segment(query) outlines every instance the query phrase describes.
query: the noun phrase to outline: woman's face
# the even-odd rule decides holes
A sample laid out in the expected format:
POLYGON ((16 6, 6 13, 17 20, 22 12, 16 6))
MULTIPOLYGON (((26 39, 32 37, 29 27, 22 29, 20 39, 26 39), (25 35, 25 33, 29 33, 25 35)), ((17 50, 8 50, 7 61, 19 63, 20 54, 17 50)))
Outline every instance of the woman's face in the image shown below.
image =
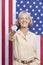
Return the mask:
POLYGON ((22 29, 23 27, 27 28, 30 21, 30 19, 28 15, 29 14, 24 13, 20 15, 19 19, 19 23, 22 29))

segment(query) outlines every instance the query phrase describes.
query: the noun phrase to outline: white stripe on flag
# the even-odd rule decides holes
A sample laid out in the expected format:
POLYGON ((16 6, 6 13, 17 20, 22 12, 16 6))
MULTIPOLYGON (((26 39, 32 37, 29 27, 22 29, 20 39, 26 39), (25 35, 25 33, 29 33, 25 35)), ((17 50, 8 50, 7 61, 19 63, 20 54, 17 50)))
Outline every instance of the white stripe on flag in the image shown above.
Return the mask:
POLYGON ((9 23, 8 25, 9 19, 9 9, 8 11, 9 7, 9 2, 8 1, 10 0, 5 0, 5 65, 9 65, 9 55, 8 57, 9 51, 9 47, 8 36, 8 32, 9 28, 8 30, 9 27, 9 23))
MULTIPOLYGON (((12 10, 13 17, 13 24, 16 24, 16 0, 13 0, 13 7, 12 5, 13 11, 12 10)), ((14 60, 14 56, 13 54, 13 58, 14 60)))
POLYGON ((40 35, 37 36, 38 40, 37 49, 38 58, 40 59, 40 35))
POLYGON ((2 22, 2 0, 0 0, 0 65, 2 65, 2 30, 1 26, 2 22))
POLYGON ((13 24, 16 23, 16 0, 13 0, 13 8, 12 6, 13 10, 13 24))

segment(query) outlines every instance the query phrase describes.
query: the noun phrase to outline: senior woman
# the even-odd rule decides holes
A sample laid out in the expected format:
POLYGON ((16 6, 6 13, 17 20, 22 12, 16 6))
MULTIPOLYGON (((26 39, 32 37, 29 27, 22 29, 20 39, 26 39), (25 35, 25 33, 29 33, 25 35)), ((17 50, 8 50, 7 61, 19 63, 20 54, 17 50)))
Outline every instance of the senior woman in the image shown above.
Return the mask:
POLYGON ((18 17, 18 23, 17 23, 19 30, 18 29, 15 34, 15 31, 12 30, 11 32, 10 30, 9 39, 10 40, 13 42, 14 54, 14 60, 13 65, 40 65, 39 60, 37 54, 37 43, 38 45, 37 40, 37 36, 33 33, 30 31, 29 32, 29 27, 31 27, 33 23, 32 20, 32 19, 28 12, 24 11, 20 12, 20 13, 18 17))

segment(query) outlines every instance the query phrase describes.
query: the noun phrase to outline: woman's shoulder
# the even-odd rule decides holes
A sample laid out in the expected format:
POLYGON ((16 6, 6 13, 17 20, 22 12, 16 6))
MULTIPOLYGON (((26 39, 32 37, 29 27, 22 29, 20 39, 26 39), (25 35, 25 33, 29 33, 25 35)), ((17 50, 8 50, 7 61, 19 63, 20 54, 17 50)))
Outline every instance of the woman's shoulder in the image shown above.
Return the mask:
POLYGON ((34 33, 30 31, 29 32, 30 36, 36 37, 38 36, 34 33))
POLYGON ((17 30, 15 34, 14 35, 14 36, 18 36, 18 35, 20 31, 21 30, 17 30))

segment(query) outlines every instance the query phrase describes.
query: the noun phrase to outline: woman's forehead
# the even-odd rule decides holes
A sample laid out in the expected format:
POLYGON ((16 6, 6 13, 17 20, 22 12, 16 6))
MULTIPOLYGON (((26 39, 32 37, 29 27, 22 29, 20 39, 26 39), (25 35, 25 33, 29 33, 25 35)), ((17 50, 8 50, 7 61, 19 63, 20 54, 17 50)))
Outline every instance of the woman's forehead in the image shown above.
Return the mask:
POLYGON ((28 17, 29 17, 29 14, 25 13, 23 13, 18 17, 25 17, 23 16, 28 17))

